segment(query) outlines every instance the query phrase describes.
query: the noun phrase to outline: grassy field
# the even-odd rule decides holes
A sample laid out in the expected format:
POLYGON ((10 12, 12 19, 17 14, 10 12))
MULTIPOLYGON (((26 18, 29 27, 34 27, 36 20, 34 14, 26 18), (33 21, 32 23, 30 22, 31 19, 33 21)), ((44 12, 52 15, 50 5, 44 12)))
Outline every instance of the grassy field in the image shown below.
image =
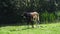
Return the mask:
POLYGON ((40 24, 40 28, 31 28, 31 26, 28 30, 27 26, 8 26, 0 27, 0 34, 60 34, 60 23, 54 23, 50 24, 40 24))

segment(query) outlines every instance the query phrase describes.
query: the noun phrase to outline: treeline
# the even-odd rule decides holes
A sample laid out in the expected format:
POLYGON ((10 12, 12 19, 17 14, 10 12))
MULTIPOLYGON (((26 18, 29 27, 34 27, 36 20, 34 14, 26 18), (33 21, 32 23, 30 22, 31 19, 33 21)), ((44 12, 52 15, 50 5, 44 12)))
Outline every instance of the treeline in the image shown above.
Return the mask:
POLYGON ((60 17, 60 12, 59 14, 60 6, 60 0, 0 0, 0 24, 5 24, 10 23, 8 24, 13 23, 11 24, 18 23, 22 23, 23 20, 22 19, 21 14, 26 11, 33 11, 31 10, 37 11, 40 15, 40 21, 43 22, 52 22, 58 20, 60 17), (58 17, 58 18, 57 19, 57 17, 58 17))

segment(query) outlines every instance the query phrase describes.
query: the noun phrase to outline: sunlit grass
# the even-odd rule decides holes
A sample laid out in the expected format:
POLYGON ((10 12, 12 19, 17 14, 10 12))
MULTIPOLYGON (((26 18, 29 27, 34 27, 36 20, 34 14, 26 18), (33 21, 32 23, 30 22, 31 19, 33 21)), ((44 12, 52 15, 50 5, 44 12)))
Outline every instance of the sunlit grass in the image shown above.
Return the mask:
POLYGON ((31 28, 30 26, 29 30, 27 26, 8 26, 0 27, 0 34, 60 34, 60 23, 53 23, 51 24, 40 24, 40 28, 31 28))

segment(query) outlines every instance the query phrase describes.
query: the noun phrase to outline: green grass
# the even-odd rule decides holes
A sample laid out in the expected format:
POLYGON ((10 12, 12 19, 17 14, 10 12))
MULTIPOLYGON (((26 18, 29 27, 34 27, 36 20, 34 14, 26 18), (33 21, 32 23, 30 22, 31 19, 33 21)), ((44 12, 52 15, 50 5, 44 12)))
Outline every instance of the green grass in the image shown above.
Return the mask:
POLYGON ((0 27, 0 34, 60 34, 60 23, 54 23, 50 24, 40 24, 40 28, 31 28, 31 26, 28 30, 27 26, 8 26, 0 27))

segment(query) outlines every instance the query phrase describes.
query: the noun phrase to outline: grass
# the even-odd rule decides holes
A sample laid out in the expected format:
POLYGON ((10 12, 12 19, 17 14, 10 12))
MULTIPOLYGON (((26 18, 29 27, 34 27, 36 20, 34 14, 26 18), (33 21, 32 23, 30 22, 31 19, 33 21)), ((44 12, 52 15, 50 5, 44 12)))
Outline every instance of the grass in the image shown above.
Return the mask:
POLYGON ((54 23, 50 24, 40 24, 40 28, 31 28, 31 26, 28 30, 27 26, 8 26, 0 27, 0 34, 60 34, 60 23, 54 23))

